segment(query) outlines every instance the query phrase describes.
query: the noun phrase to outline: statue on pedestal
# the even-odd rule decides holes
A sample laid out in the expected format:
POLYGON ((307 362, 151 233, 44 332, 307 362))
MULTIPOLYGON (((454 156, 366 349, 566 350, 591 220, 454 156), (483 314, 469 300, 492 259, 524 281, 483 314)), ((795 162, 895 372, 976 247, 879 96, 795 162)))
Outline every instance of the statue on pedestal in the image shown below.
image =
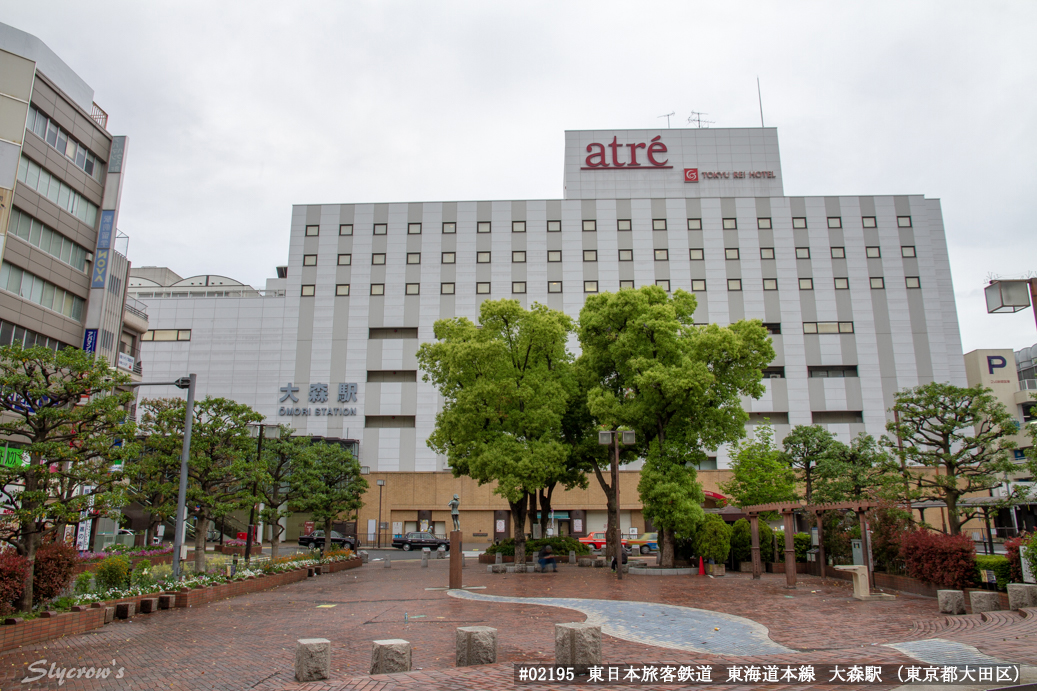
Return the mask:
POLYGON ((459 495, 454 494, 452 500, 448 503, 453 521, 453 530, 458 531, 460 530, 459 517, 459 495))

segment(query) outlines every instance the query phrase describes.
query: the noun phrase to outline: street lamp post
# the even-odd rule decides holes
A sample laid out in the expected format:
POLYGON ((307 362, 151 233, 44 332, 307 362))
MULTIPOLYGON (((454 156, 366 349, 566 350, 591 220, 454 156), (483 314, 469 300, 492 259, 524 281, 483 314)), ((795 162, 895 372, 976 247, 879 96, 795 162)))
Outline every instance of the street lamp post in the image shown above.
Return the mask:
MULTIPOLYGON (((253 537, 255 530, 255 519, 256 499, 255 494, 257 490, 258 479, 253 484, 252 492, 253 496, 253 501, 250 508, 250 512, 244 558, 245 556, 245 563, 249 565, 253 541, 253 537)), ((277 428, 277 424, 268 424, 260 423, 251 427, 255 431, 258 438, 257 447, 257 466, 262 463, 262 443, 267 430, 277 428)))
POLYGON ((381 548, 381 531, 382 499, 382 489, 385 484, 385 479, 378 479, 376 482, 379 489, 379 506, 378 513, 377 536, 377 546, 381 548))
POLYGON ((599 431, 599 445, 612 446, 613 450, 611 461, 611 474, 616 512, 616 519, 609 534, 609 539, 613 547, 612 551, 617 564, 617 578, 622 580, 622 557, 623 557, 620 525, 619 460, 619 445, 633 445, 635 441, 635 433, 631 431, 621 431, 617 430, 607 431, 599 431))

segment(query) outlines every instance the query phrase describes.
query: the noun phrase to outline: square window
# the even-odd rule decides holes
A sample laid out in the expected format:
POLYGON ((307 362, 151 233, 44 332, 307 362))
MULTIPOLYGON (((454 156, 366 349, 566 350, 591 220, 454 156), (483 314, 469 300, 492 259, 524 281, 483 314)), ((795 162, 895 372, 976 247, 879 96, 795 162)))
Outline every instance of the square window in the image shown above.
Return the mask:
POLYGON ((452 283, 441 283, 441 294, 446 295, 453 295, 455 292, 455 284, 451 282, 452 283))
POLYGON ((596 220, 583 220, 582 224, 582 228, 584 232, 596 232, 596 220))
POLYGON ((828 228, 833 229, 837 229, 842 228, 841 217, 828 217, 827 220, 828 224, 828 228))
POLYGON ((794 229, 807 229, 807 221, 805 217, 792 217, 792 224, 794 229))
POLYGON ((562 262, 562 252, 559 250, 549 250, 547 254, 547 262, 562 262))
POLYGON ((663 288, 666 292, 670 292, 670 281, 666 279, 657 279, 655 282, 656 285, 663 288))
POLYGON ((799 278, 799 286, 800 290, 813 290, 812 278, 799 278))
POLYGON ((522 233, 526 232, 526 221, 512 221, 512 233, 522 233))
POLYGON ((189 329, 185 330, 182 329, 177 331, 177 341, 191 341, 191 336, 192 330, 189 329))
POLYGON ((408 234, 421 234, 422 227, 422 223, 408 223, 408 234))
POLYGON ((803 332, 806 334, 814 334, 818 333, 817 323, 809 322, 803 322, 803 332))
POLYGON ((845 247, 831 247, 831 258, 845 259, 845 247))
POLYGON ((777 279, 771 278, 764 278, 763 281, 763 288, 765 291, 770 290, 778 290, 778 284, 777 279))
POLYGON ((351 265, 351 254, 339 254, 337 264, 340 266, 347 266, 351 265))
POLYGON ((691 282, 691 287, 692 291, 698 292, 702 292, 706 291, 706 281, 703 279, 693 279, 691 282))
POLYGON ((315 285, 301 285, 301 297, 311 297, 315 295, 315 285))
POLYGON ((920 288, 920 278, 915 276, 909 276, 905 278, 906 282, 906 287, 909 289, 915 289, 920 288))
POLYGON ((619 219, 617 222, 617 230, 622 231, 631 231, 631 220, 627 219, 619 219))
POLYGON ((727 279, 728 291, 742 291, 741 279, 727 279))
POLYGON ((583 250, 583 262, 597 262, 597 250, 583 250))
POLYGON ((725 248, 725 258, 728 260, 739 260, 739 252, 738 248, 725 248))
POLYGON ((371 284, 370 291, 371 296, 380 296, 384 295, 384 284, 371 284))
POLYGON ((421 253, 408 253, 406 259, 406 264, 421 264, 421 253))
POLYGON ((584 293, 598 293, 598 281, 584 281, 584 293))
POLYGON ((526 263, 526 251, 512 251, 512 263, 526 263))
POLYGON ((405 295, 418 295, 420 292, 420 283, 407 283, 405 286, 405 295))
POLYGON ((305 236, 319 236, 319 225, 307 225, 305 228, 305 236))
POLYGON ((317 266, 317 255, 312 254, 310 255, 303 255, 303 266, 317 266))
POLYGON ((552 281, 548 283, 548 293, 562 293, 562 281, 552 281))
POLYGON ((902 246, 902 257, 908 258, 912 258, 916 257, 916 248, 913 246, 902 246))
POLYGON ((373 235, 387 235, 387 224, 374 224, 373 229, 373 235))
POLYGON ((349 296, 350 286, 349 284, 337 284, 336 287, 336 296, 349 296))
POLYGON ((339 236, 353 236, 353 224, 341 224, 339 228, 339 236))
POLYGON ((865 228, 877 228, 876 218, 874 217, 864 216, 866 217, 862 217, 862 226, 865 228))
POLYGON ((881 277, 870 277, 870 287, 873 289, 884 289, 884 279, 881 277))
POLYGON ((491 263, 491 252, 477 252, 477 263, 491 263))
POLYGON ((655 249, 654 252, 654 257, 656 261, 668 261, 668 249, 655 249))
POLYGON ((702 230, 702 223, 700 218, 691 218, 687 219, 688 230, 702 230))
POLYGON ((491 222, 483 221, 477 223, 477 233, 491 233, 491 222))
POLYGON ((808 247, 797 247, 795 250, 797 260, 798 259, 810 259, 810 251, 808 247))
POLYGON ((372 265, 384 265, 386 262, 386 255, 383 253, 376 253, 372 255, 372 265))
POLYGON ((900 228, 908 228, 912 227, 912 223, 911 216, 897 216, 897 226, 900 228))
POLYGON ((632 261, 633 257, 633 249, 619 249, 619 261, 632 261))
POLYGON ((561 232, 561 220, 547 220, 547 232, 561 232))
POLYGON ((666 219, 653 219, 652 223, 654 231, 666 231, 666 219))
POLYGON ((880 258, 881 254, 880 253, 880 247, 866 247, 866 258, 880 258))
POLYGON ((758 229, 772 229, 772 223, 771 218, 758 218, 758 229))
POLYGON ((768 259, 772 260, 776 258, 775 257, 774 248, 767 247, 763 247, 761 250, 761 259, 768 259))
POLYGON ((456 252, 443 252, 441 256, 441 264, 456 264, 456 252))
POLYGON ((837 277, 834 279, 835 289, 840 290, 844 290, 849 289, 849 285, 848 278, 844 277, 837 277))
POLYGON ((478 282, 476 285, 476 294, 489 294, 491 286, 490 282, 478 282))
POLYGON ((839 333, 854 333, 853 322, 838 322, 838 329, 839 333))
POLYGON ((690 260, 704 260, 704 250, 700 248, 692 248, 689 250, 690 260))
POLYGON ((620 290, 625 289, 631 289, 635 288, 633 280, 621 280, 619 286, 620 284, 620 290))
POLYGON ((456 234, 456 222, 444 222, 442 225, 442 234, 456 234))
POLYGON ((737 229, 737 220, 734 218, 724 218, 722 221, 722 225, 724 230, 730 230, 737 229))
POLYGON ((522 294, 526 293, 526 282, 512 282, 512 294, 522 294))

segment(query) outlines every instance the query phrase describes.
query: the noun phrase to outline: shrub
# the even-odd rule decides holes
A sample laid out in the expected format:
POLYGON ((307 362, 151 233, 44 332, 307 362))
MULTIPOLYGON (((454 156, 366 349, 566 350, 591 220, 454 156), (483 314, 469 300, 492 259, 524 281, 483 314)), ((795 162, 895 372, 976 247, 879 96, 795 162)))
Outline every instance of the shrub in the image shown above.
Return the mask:
POLYGON ((758 528, 762 563, 773 562, 775 557, 774 546, 774 531, 769 524, 760 519, 758 528))
POLYGON ((151 568, 151 575, 157 584, 161 584, 172 578, 172 566, 169 564, 161 564, 151 568))
POLYGON ((156 584, 155 579, 151 572, 151 565, 148 559, 143 559, 137 563, 132 572, 130 579, 131 585, 146 589, 153 588, 156 584))
POLYGON ((1037 575, 1037 532, 1030 534, 1028 541, 1022 543, 1022 545, 1027 547, 1027 553, 1025 558, 1029 566, 1031 574, 1037 575))
POLYGON ((37 549, 33 574, 33 604, 35 605, 57 597, 69 588, 73 579, 75 567, 78 562, 78 552, 74 546, 63 542, 49 542, 43 544, 37 549))
POLYGON ((732 526, 731 543, 731 548, 734 561, 739 562, 747 562, 751 561, 751 526, 747 519, 743 518, 736 521, 732 526))
POLYGON ((130 574, 130 560, 122 555, 115 554, 105 559, 96 569, 95 576, 98 590, 102 592, 111 589, 122 588, 127 585, 130 574))
POLYGON ((528 540, 526 549, 527 554, 539 552, 542 547, 549 544, 556 555, 563 555, 567 556, 570 551, 575 551, 577 555, 585 555, 590 553, 590 549, 576 538, 565 536, 554 536, 550 537, 532 540, 528 540))
POLYGON ((0 554, 0 614, 9 614, 13 609, 13 603, 22 593, 29 566, 28 561, 25 557, 20 555, 13 549, 5 549, 0 554))
POLYGON ((82 595, 90 593, 92 589, 93 574, 85 570, 76 577, 74 585, 74 592, 77 594, 82 595))
POLYGON ((695 535, 695 547, 699 556, 714 563, 723 563, 727 560, 731 547, 731 529, 718 514, 706 514, 705 521, 698 529, 695 535))
POLYGON ((871 536, 871 548, 876 567, 888 571, 893 564, 899 559, 902 539, 911 529, 911 518, 909 513, 900 509, 890 508, 883 508, 873 512, 870 519, 872 529, 871 536))
POLYGON ((797 533, 793 535, 794 540, 795 558, 796 562, 807 562, 807 553, 812 547, 812 536, 808 533, 797 533))
POLYGON ((906 534, 903 539, 900 556, 905 562, 908 575, 927 583, 948 588, 960 589, 972 586, 976 575, 976 561, 974 544, 969 536, 962 534, 951 536, 920 529, 906 534))
POLYGON ((1011 566, 1009 561, 1005 556, 997 555, 978 555, 975 557, 976 567, 976 572, 974 576, 975 581, 980 584, 985 583, 980 570, 993 570, 997 579, 997 589, 1001 591, 1007 591, 1007 585, 1010 581, 1010 572, 1011 566))
MULTIPOLYGON (((514 556, 514 538, 507 538, 496 544, 490 545, 486 550, 486 554, 500 554, 503 556, 514 556)), ((528 540, 527 542, 527 552, 528 550, 528 540)))

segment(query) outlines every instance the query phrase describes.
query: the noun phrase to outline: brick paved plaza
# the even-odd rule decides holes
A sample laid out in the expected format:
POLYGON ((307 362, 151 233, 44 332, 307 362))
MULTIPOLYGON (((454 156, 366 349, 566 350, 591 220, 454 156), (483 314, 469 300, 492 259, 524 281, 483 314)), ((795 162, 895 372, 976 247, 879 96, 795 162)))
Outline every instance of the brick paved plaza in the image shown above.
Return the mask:
POLYGON ((724 578, 628 576, 620 582, 606 570, 561 566, 557 574, 492 575, 469 559, 464 585, 486 588, 455 593, 426 589, 446 586, 448 561, 432 560, 426 570, 416 561, 396 561, 388 571, 377 561, 361 568, 195 608, 140 616, 87 633, 0 655, 0 690, 58 688, 55 681, 20 684, 28 665, 43 658, 61 667, 106 666, 125 667, 123 679, 66 681, 62 689, 304 689, 308 691, 348 689, 465 689, 510 688, 514 662, 554 662, 553 624, 595 618, 603 620, 603 657, 609 663, 693 663, 714 662, 939 664, 938 660, 978 661, 984 656, 1037 666, 1037 611, 956 617, 952 622, 938 614, 935 600, 908 595, 884 602, 853 601, 849 583, 800 576, 798 590, 786 591, 784 576, 767 574, 756 583, 746 574, 730 574, 724 578), (500 662, 482 668, 454 668, 454 629, 469 624, 498 628, 500 662), (326 637, 333 645, 332 678, 325 682, 298 685, 292 676, 296 639, 326 637), (413 673, 368 678, 371 640, 401 637, 413 643, 413 673), (565 598, 566 608, 545 604, 545 598, 565 598))

